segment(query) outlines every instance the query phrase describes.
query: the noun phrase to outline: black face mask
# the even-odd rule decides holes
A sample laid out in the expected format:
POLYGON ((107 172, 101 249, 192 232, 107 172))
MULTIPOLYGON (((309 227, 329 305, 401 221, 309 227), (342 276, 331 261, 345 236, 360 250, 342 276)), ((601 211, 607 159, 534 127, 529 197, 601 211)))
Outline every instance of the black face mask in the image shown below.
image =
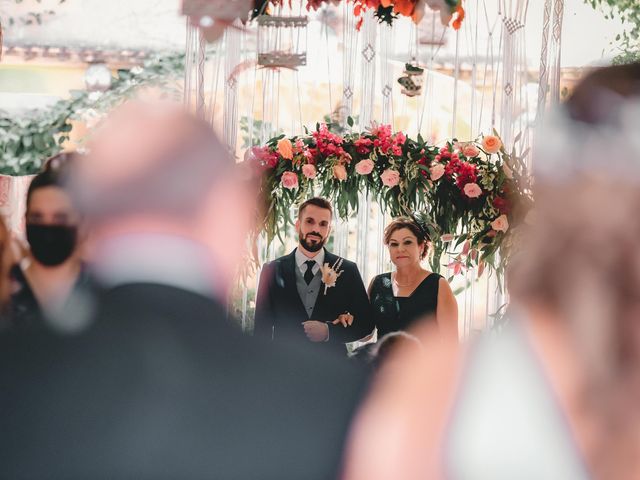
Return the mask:
POLYGON ((75 249, 77 236, 77 226, 53 225, 27 224, 26 227, 27 240, 30 245, 32 254, 37 261, 46 266, 54 266, 59 265, 69 258, 75 249))

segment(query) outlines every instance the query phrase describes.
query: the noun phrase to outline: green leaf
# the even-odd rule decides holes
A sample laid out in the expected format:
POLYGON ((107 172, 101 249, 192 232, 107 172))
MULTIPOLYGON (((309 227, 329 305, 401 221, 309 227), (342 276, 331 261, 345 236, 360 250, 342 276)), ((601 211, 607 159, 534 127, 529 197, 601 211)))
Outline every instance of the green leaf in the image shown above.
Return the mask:
POLYGON ((349 116, 347 118, 347 124, 351 127, 353 127, 354 123, 353 117, 349 116))

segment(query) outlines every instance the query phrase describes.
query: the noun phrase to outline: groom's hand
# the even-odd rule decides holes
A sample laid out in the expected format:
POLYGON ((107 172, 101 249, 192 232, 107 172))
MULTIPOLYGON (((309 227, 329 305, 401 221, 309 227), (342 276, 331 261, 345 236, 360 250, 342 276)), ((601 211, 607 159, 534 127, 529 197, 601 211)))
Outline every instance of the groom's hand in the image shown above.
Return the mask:
POLYGON ((305 331, 306 336, 313 342, 323 342, 327 340, 329 335, 329 329, 327 324, 323 322, 313 320, 309 320, 302 323, 305 331))

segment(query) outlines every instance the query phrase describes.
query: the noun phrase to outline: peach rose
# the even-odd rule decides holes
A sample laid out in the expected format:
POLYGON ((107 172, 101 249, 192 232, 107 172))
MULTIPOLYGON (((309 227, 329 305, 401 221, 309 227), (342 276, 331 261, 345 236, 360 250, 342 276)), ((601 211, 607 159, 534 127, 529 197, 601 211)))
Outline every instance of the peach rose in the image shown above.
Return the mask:
POLYGON ((444 165, 437 163, 430 167, 430 177, 432 181, 435 181, 439 179, 444 175, 445 169, 444 165))
POLYGON ((496 231, 506 232, 508 230, 509 226, 508 219, 507 221, 507 217, 504 213, 503 215, 501 215, 491 223, 491 227, 496 231))
POLYGON ((470 142, 469 142, 462 145, 461 151, 465 156, 470 158, 475 157, 479 155, 480 151, 476 146, 476 145, 470 142))
POLYGON ((347 178, 347 173, 346 168, 342 165, 338 164, 333 167, 333 177, 340 181, 345 181, 347 178))
POLYGON ((467 183, 464 187, 464 192, 467 197, 471 198, 475 198, 479 197, 482 193, 482 189, 475 183, 467 183))
POLYGON ((288 138, 284 138, 278 141, 277 148, 278 152, 283 158, 291 160, 293 159, 293 147, 291 142, 288 138))
POLYGON ((296 173, 292 172, 286 172, 282 174, 281 183, 284 188, 290 189, 294 189, 298 188, 298 177, 296 173))
POLYGON ((387 169, 382 173, 380 177, 384 185, 388 187, 393 187, 399 184, 400 179, 400 175, 398 171, 391 169, 387 169))
POLYGON ((304 176, 308 179, 313 179, 316 177, 317 173, 316 168, 314 165, 310 164, 306 164, 302 166, 302 172, 304 176))
POLYGON ((355 165, 355 169, 358 174, 363 175, 367 175, 371 173, 372 172, 374 168, 374 164, 372 160, 368 159, 364 159, 359 162, 355 165))
POLYGON ((488 135, 483 138, 482 142, 482 146, 485 151, 490 154, 494 154, 500 151, 502 147, 502 143, 500 139, 496 136, 492 135, 488 135))

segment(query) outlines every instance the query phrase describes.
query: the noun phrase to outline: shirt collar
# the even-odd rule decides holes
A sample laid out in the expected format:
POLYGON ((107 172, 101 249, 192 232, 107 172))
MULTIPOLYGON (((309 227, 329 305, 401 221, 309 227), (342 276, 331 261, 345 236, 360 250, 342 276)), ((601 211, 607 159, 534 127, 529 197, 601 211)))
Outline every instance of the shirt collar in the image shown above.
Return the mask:
POLYGON ((295 252, 295 257, 296 263, 299 268, 302 268, 306 261, 311 260, 315 260, 318 266, 322 266, 324 262, 325 254, 325 250, 326 249, 322 248, 315 257, 311 258, 307 257, 298 247, 295 252))
POLYGON ((131 234, 108 239, 98 247, 95 261, 92 266, 93 272, 102 283, 111 287, 131 283, 158 283, 196 292, 209 297, 217 297, 220 293, 220 283, 215 281, 215 264, 206 248, 189 239, 177 236, 158 234, 131 234))

